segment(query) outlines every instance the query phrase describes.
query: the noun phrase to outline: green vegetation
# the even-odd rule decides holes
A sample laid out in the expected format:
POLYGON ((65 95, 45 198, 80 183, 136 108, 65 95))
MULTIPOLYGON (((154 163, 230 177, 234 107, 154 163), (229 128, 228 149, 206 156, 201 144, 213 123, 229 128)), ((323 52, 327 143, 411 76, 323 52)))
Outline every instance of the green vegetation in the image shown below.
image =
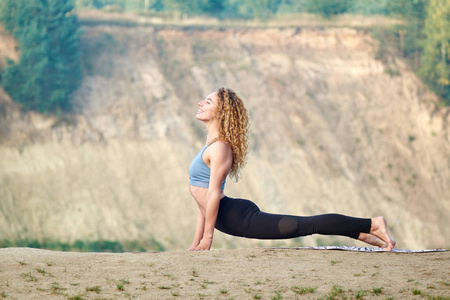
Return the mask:
POLYGON ((30 273, 32 272, 27 272, 29 273, 23 273, 21 274, 22 278, 23 278, 28 281, 38 281, 38 279, 34 276, 30 273))
POLYGON ((327 18, 332 17, 330 16, 341 14, 347 12, 351 6, 353 1, 349 0, 310 0, 306 2, 306 8, 308 12, 313 13, 319 14, 327 18))
POLYGON ((79 295, 76 295, 68 297, 69 300, 82 300, 86 299, 80 294, 77 294, 79 295))
POLYGON ((255 19, 266 20, 274 16, 286 15, 296 13, 306 13, 304 12, 319 14, 327 18, 344 13, 350 13, 366 15, 377 14, 386 14, 387 11, 384 5, 384 1, 368 0, 193 0, 189 1, 179 0, 76 0, 75 4, 77 10, 83 10, 98 9, 106 11, 121 12, 136 12, 144 14, 165 16, 169 15, 174 16, 178 16, 185 15, 189 16, 198 15, 204 15, 211 16, 223 19, 255 19))
POLYGON ((198 271, 194 268, 193 269, 191 272, 192 276, 196 277, 200 276, 199 275, 198 271))
POLYGON ((0 240, 0 248, 13 247, 26 247, 44 249, 62 251, 98 252, 115 252, 113 253, 136 251, 142 252, 149 251, 165 251, 164 247, 159 242, 154 239, 142 242, 134 241, 121 242, 115 241, 85 241, 77 240, 73 243, 67 243, 56 241, 43 240, 45 241, 29 240, 25 239, 25 240, 12 241, 6 240, 0 240))
POLYGON ((429 0, 427 8, 427 14, 424 26, 424 36, 422 63, 420 73, 425 81, 443 98, 447 105, 450 105, 450 34, 449 30, 450 26, 450 2, 443 0, 429 0))
MULTIPOLYGON (((0 84, 11 97, 26 108, 46 113, 61 114, 72 109, 72 94, 82 83, 82 67, 86 74, 92 73, 94 69, 107 77, 112 75, 113 62, 104 62, 87 56, 97 54, 93 49, 79 49, 80 33, 77 16, 73 12, 74 8, 78 11, 95 9, 118 12, 133 12, 146 15, 167 16, 174 18, 183 18, 187 16, 208 16, 221 19, 266 20, 288 16, 302 17, 301 13, 313 13, 329 18, 343 13, 365 15, 385 15, 394 17, 402 21, 387 30, 373 28, 374 35, 380 42, 380 51, 376 54, 381 60, 388 46, 394 45, 428 86, 442 98, 444 104, 450 105, 450 29, 450 1, 442 0, 245 0, 71 0, 64 1, 53 0, 0 0, 0 21, 7 32, 15 36, 19 44, 20 58, 17 62, 8 59, 6 68, 0 71, 0 84), (84 65, 80 65, 80 55, 85 56, 84 65)), ((113 37, 106 34, 93 45, 114 51, 120 51, 120 45, 116 45, 113 37)), ((203 52, 208 50, 203 44, 196 44, 193 50, 196 56, 203 57, 203 52)), ((386 66, 385 70, 391 77, 400 76, 399 70, 393 66, 386 66)), ((188 69, 182 64, 176 64, 180 70, 177 74, 184 76, 188 69)), ((162 63, 169 70, 175 66, 162 63)), ((167 48, 161 45, 162 51, 167 48)))
POLYGON ((298 294, 314 293, 316 291, 317 287, 301 287, 295 286, 290 289, 295 293, 298 294))
POLYGON ((274 300, 280 300, 282 299, 281 290, 279 290, 277 291, 275 296, 270 299, 274 300))
POLYGON ((67 290, 67 288, 61 287, 59 283, 55 282, 53 282, 51 287, 50 289, 52 294, 64 294, 61 292, 67 290))
POLYGON ((413 289, 412 292, 413 295, 419 295, 423 293, 421 291, 417 289, 413 289))
POLYGON ((387 0, 386 5, 387 13, 401 19, 402 23, 398 24, 393 27, 391 32, 395 37, 396 44, 401 53, 429 87, 440 96, 446 105, 450 105, 450 33, 448 29, 450 26, 450 2, 445 0, 387 0))
POLYGON ((227 294, 228 292, 228 290, 226 289, 220 289, 220 294, 227 294))
MULTIPOLYGON (((181 16, 209 16, 221 19, 267 20, 296 14, 301 18, 301 13, 312 13, 328 18, 345 13, 363 15, 382 15, 391 16, 402 21, 385 32, 379 32, 383 29, 374 28, 374 37, 380 41, 380 51, 376 56, 381 59, 387 47, 395 45, 401 54, 410 64, 428 86, 440 96, 445 104, 450 105, 450 31, 445 29, 450 28, 450 2, 445 0, 386 0, 382 1, 372 0, 230 0, 194 0, 190 1, 176 0, 76 0, 76 6, 77 10, 94 9, 110 10, 113 6, 115 11, 131 11, 149 15, 169 16, 177 18, 181 16)), ((399 70, 392 66, 387 66, 385 70, 391 77, 400 76, 399 70)))
POLYGON ((48 273, 43 268, 39 267, 40 268, 36 268, 36 271, 40 273, 44 276, 48 273))
POLYGON ((326 300, 330 299, 336 299, 336 297, 340 297, 342 299, 346 299, 344 291, 342 287, 338 285, 334 285, 330 293, 318 299, 322 299, 326 300))
POLYGON ((207 284, 214 284, 217 282, 206 280, 204 280, 204 283, 207 284))
POLYGON ((379 288, 373 288, 373 293, 376 294, 381 294, 382 293, 382 289, 384 288, 380 287, 377 287, 379 288))
POLYGON ((98 294, 99 292, 100 294, 101 288, 101 287, 97 285, 96 286, 88 287, 85 288, 86 292, 94 292, 98 294))
POLYGON ((73 1, 45 0, 0 0, 0 20, 7 32, 15 36, 19 44, 20 58, 18 62, 7 59, 7 66, 1 74, 0 83, 11 98, 20 103, 26 108, 46 113, 54 113, 59 114, 72 109, 71 94, 80 86, 82 79, 81 69, 79 61, 79 46, 80 34, 77 17, 72 13, 73 7, 73 1))
POLYGON ((368 291, 366 290, 358 290, 355 295, 355 298, 358 299, 363 299, 368 293, 368 291))
POLYGON ((169 289, 172 287, 168 286, 160 286, 157 288, 162 289, 169 289))

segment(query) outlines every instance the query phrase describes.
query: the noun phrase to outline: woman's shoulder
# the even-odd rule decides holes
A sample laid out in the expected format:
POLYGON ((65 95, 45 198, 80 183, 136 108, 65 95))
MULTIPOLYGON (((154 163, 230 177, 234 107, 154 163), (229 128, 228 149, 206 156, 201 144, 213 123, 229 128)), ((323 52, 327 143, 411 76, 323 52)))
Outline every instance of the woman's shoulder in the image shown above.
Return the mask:
POLYGON ((208 151, 208 155, 211 157, 218 158, 218 159, 227 157, 231 155, 232 153, 232 148, 230 144, 225 141, 219 140, 210 145, 207 149, 208 151))
POLYGON ((225 150, 229 149, 230 150, 232 149, 231 144, 226 141, 222 140, 219 140, 210 145, 211 148, 218 150, 225 150))

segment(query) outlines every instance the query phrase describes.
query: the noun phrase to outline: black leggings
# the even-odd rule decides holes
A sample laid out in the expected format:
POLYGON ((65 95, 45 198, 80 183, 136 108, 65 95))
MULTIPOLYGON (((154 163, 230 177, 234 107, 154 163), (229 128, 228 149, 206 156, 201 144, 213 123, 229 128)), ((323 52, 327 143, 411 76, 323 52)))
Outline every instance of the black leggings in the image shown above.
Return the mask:
POLYGON ((370 233, 371 223, 371 219, 356 218, 337 214, 328 214, 305 217, 285 215, 272 214, 261 212, 257 205, 248 200, 225 197, 220 200, 220 204, 215 228, 227 234, 242 237, 260 239, 285 239, 314 234, 331 235, 339 235, 357 239, 361 233, 370 233))

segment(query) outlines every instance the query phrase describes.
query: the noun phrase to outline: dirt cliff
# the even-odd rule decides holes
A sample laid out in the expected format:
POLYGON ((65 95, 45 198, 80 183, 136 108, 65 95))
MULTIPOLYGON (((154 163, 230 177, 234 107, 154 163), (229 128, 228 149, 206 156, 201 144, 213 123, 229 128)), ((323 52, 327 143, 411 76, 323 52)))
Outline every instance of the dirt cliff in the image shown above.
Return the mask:
MULTIPOLYGON (((59 118, 23 111, 2 92, 0 96, 0 239, 14 240, 27 239, 72 241, 77 240, 155 240, 168 249, 186 249, 189 245, 195 229, 196 206, 188 191, 188 170, 191 159, 204 143, 204 126, 194 119, 198 101, 220 86, 233 87, 244 97, 251 116, 251 152, 241 180, 237 183, 227 180, 226 195, 252 199, 264 210, 276 213, 305 215, 335 212, 364 217, 384 215, 400 248, 424 248, 449 247, 450 181, 450 127, 447 120, 449 109, 438 105, 436 100, 400 58, 391 57, 388 63, 376 59, 378 46, 367 30, 344 28, 291 28, 253 29, 146 26, 129 27, 113 26, 89 26, 82 37, 82 62, 85 75, 83 85, 75 94, 76 114, 59 118)), ((277 245, 354 244, 351 239, 317 236, 287 241, 260 241, 235 238, 216 233, 213 247, 220 248, 277 245)))

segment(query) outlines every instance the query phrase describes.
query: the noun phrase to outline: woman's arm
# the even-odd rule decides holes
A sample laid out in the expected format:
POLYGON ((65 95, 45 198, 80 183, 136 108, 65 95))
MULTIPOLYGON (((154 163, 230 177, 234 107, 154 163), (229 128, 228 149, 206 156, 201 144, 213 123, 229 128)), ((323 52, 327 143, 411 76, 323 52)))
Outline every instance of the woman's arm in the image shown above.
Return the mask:
POLYGON ((207 203, 205 215, 205 224, 202 238, 195 250, 209 250, 211 246, 213 239, 213 235, 216 221, 217 217, 220 199, 219 195, 220 191, 218 193, 214 190, 209 189, 206 196, 206 201, 207 203))
POLYGON ((206 205, 204 229, 202 238, 200 242, 194 250, 209 250, 211 246, 213 238, 214 230, 218 212, 220 200, 221 188, 222 183, 228 174, 232 163, 232 154, 230 146, 222 142, 217 142, 210 146, 209 152, 210 170, 211 171, 210 176, 209 188, 206 194, 206 205))
POLYGON ((200 209, 198 209, 197 221, 195 233, 193 241, 191 245, 188 250, 191 251, 195 249, 199 244, 203 236, 204 229, 205 223, 205 218, 200 209))

